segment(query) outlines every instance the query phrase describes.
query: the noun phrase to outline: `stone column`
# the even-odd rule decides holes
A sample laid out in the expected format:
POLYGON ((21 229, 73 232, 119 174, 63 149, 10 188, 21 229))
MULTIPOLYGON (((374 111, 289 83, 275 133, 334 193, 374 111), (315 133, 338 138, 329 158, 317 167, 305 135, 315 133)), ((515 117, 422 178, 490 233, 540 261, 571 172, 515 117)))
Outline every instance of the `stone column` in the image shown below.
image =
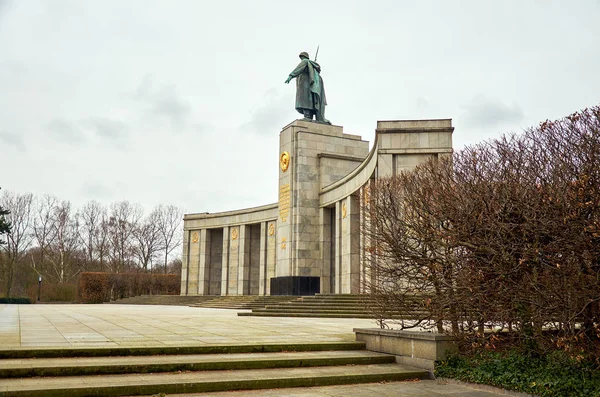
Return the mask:
POLYGON ((239 259, 240 259, 240 243, 239 237, 240 227, 236 226, 229 227, 229 233, 227 238, 229 239, 229 260, 228 291, 228 295, 238 295, 238 269, 240 265, 239 259))
POLYGON ((229 232, 230 228, 226 226, 227 227, 223 227, 223 240, 222 263, 222 271, 221 278, 222 276, 221 289, 221 296, 229 295, 229 289, 228 291, 229 283, 229 249, 230 245, 229 236, 229 232))
POLYGON ((251 240, 250 231, 250 227, 246 225, 241 225, 239 228, 239 233, 238 242, 239 246, 238 251, 239 255, 238 262, 237 287, 237 295, 249 295, 250 285, 249 287, 250 275, 250 238, 251 240))
POLYGON ((266 244, 266 276, 264 281, 265 285, 265 295, 271 295, 270 282, 271 279, 276 277, 276 270, 278 249, 277 238, 277 222, 273 221, 267 223, 267 232, 268 234, 266 244))
POLYGON ((331 208, 321 208, 320 211, 321 234, 320 239, 321 244, 322 264, 321 287, 321 293, 327 294, 333 292, 331 289, 331 262, 333 253, 331 248, 332 240, 331 208))
POLYGON ((188 295, 188 290, 189 268, 189 234, 190 234, 189 230, 185 230, 183 234, 183 242, 182 263, 181 280, 180 295, 188 295))
POLYGON ((199 230, 199 260, 198 283, 198 295, 209 295, 210 275, 210 244, 209 235, 206 229, 199 230))
POLYGON ((335 223, 335 243, 335 278, 334 293, 338 294, 342 293, 341 284, 342 286, 342 263, 341 259, 342 249, 342 217, 341 210, 342 206, 341 202, 336 202, 335 207, 335 215, 334 219, 335 223))
POLYGON ((359 259, 360 219, 360 212, 358 195, 352 195, 342 200, 341 209, 341 222, 342 226, 341 239, 341 273, 342 278, 341 289, 341 293, 349 294, 357 294, 360 290, 360 263, 359 259))
POLYGON ((192 230, 191 233, 191 240, 189 244, 188 259, 188 295, 197 295, 199 292, 199 287, 198 283, 199 277, 199 261, 200 255, 199 251, 200 247, 199 240, 199 230, 192 230))
POLYGON ((370 222, 367 218, 368 202, 370 199, 370 191, 373 180, 370 180, 367 184, 360 189, 359 193, 360 201, 359 199, 360 209, 359 208, 360 216, 360 239, 359 243, 360 245, 359 251, 360 255, 359 259, 360 265, 360 276, 361 284, 359 293, 369 293, 368 282, 369 284, 371 274, 373 255, 368 248, 370 242, 367 236, 367 232, 371 226, 370 222))
POLYGON ((266 295, 267 271, 267 241, 268 237, 267 222, 261 222, 260 227, 260 249, 259 272, 259 295, 261 296, 266 295))

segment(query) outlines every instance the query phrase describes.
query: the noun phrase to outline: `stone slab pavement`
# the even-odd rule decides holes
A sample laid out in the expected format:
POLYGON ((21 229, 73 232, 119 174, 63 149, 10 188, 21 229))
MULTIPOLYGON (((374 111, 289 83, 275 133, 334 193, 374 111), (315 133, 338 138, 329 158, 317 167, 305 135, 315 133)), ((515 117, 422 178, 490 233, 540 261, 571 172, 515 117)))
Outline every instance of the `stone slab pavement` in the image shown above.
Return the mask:
MULTIPOLYGON (((361 319, 293 318, 263 317, 237 317, 238 310, 198 308, 183 306, 133 305, 34 305, 18 305, 0 304, 0 349, 98 347, 184 346, 189 345, 273 343, 330 342, 354 341, 353 328, 377 327, 373 320, 361 319)), ((431 380, 414 382, 394 382, 390 383, 293 389, 279 389, 200 394, 191 394, 187 396, 235 397, 240 396, 294 396, 299 397, 328 396, 398 396, 415 397, 438 396, 491 397, 500 395, 489 391, 476 390, 470 387, 431 380)))
POLYGON ((502 394, 466 387, 461 385, 447 384, 433 380, 420 380, 418 381, 392 382, 351 385, 344 385, 320 387, 272 389, 260 390, 246 390, 227 392, 178 394, 175 397, 498 397, 502 394))
POLYGON ((0 348, 81 347, 154 346, 173 346, 223 344, 354 341, 354 335, 352 331, 353 327, 377 327, 374 321, 365 319, 292 318, 237 316, 238 310, 198 308, 182 306, 134 305, 64 305, 45 304, 41 305, 16 305, 0 304, 0 348))

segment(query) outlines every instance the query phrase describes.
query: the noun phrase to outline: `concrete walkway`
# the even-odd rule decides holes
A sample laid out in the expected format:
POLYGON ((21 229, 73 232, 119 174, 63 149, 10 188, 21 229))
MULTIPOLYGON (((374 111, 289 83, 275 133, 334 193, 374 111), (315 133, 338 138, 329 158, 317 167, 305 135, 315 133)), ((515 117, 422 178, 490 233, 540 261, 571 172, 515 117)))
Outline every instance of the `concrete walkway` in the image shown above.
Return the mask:
MULTIPOLYGON (((194 345, 317 342, 354 341, 353 327, 376 327, 375 321, 360 319, 285 318, 269 317, 238 317, 236 310, 193 308, 182 306, 89 305, 12 305, 0 304, 0 350, 16 349, 96 347, 183 346, 194 345)), ((225 397, 248 396, 295 396, 299 397, 328 396, 401 396, 412 397, 443 396, 494 397, 498 394, 457 385, 440 383, 433 381, 419 381, 293 389, 280 389, 202 394, 191 394, 187 396, 220 396, 225 397)))

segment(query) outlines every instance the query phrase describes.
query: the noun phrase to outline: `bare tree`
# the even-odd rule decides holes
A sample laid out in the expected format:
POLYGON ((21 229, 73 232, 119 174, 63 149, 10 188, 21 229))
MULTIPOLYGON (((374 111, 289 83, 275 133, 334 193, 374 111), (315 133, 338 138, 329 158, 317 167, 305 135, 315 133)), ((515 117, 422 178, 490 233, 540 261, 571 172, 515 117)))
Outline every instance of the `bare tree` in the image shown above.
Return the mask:
POLYGON ((7 243, 0 246, 4 254, 4 258, 2 261, 2 274, 5 284, 4 285, 6 296, 10 296, 13 287, 15 271, 18 266, 22 264, 22 260, 32 241, 31 236, 31 214, 33 199, 33 195, 29 193, 23 194, 17 194, 9 192, 3 192, 0 203, 2 207, 10 211, 10 213, 5 215, 6 219, 11 225, 11 233, 7 235, 7 243))
MULTIPOLYGON (((453 294, 454 255, 444 234, 447 217, 439 207, 439 194, 449 182, 448 178, 452 175, 450 163, 446 162, 442 168, 436 161, 418 167, 414 172, 404 172, 394 177, 380 179, 370 187, 369 199, 365 201, 363 230, 366 240, 367 250, 373 255, 364 263, 370 275, 364 280, 366 287, 376 299, 377 304, 373 311, 378 319, 388 319, 400 316, 396 321, 380 321, 384 326, 390 323, 398 324, 402 328, 437 326, 439 332, 443 331, 442 309, 447 303, 447 296, 453 294)), ((457 322, 455 317, 451 323, 456 327, 457 322)))
POLYGON ((161 249, 161 236, 159 228, 158 219, 159 214, 156 209, 149 214, 149 215, 136 225, 133 231, 133 237, 135 241, 134 252, 142 268, 147 272, 149 264, 152 267, 152 260, 161 249))
POLYGON ((108 236, 109 248, 108 255, 111 261, 111 270, 117 273, 122 272, 128 268, 133 262, 134 250, 134 245, 133 234, 143 214, 143 209, 138 205, 125 201, 111 204, 108 222, 108 236))
POLYGON ((80 251, 80 242, 78 234, 78 229, 77 216, 72 214, 70 202, 66 201, 62 201, 53 210, 51 220, 51 230, 54 237, 48 248, 48 255, 49 266, 46 267, 46 274, 59 283, 63 283, 69 281, 81 271, 83 264, 77 256, 80 251))
POLYGON ((52 244, 55 237, 54 235, 53 220, 54 213, 58 204, 58 200, 56 197, 49 195, 44 195, 41 199, 35 200, 35 213, 33 221, 33 233, 35 242, 39 249, 38 263, 36 263, 33 257, 31 265, 38 274, 40 273, 45 265, 46 256, 49 246, 52 244))
POLYGON ((109 222, 110 224, 108 213, 104 207, 100 215, 99 227, 95 231, 92 238, 93 240, 95 255, 98 261, 98 264, 101 271, 104 271, 107 259, 109 256, 110 247, 109 222))
POLYGON ((106 210, 101 204, 93 200, 84 205, 84 206, 79 213, 79 218, 80 220, 78 234, 81 242, 85 251, 86 262, 90 264, 93 262, 98 251, 96 244, 97 242, 101 243, 102 239, 97 238, 101 233, 103 214, 105 218, 106 210))
POLYGON ((164 272, 167 273, 169 255, 182 244, 182 227, 183 213, 182 209, 172 205, 168 205, 166 206, 161 204, 152 211, 157 213, 157 222, 161 240, 163 255, 163 264, 164 272))

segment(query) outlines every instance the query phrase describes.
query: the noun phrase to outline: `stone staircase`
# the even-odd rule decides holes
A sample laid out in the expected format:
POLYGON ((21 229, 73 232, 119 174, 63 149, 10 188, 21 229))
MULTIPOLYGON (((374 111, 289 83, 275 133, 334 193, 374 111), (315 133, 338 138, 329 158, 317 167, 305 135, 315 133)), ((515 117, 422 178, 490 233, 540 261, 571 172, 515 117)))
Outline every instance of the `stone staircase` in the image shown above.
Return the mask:
POLYGON ((121 304, 144 305, 167 305, 188 306, 205 301, 215 298, 212 296, 196 296, 174 295, 141 295, 108 302, 105 304, 121 304))
POLYGON ((297 298, 294 296, 266 296, 244 295, 238 296, 213 296, 206 300, 189 305, 195 307, 211 308, 230 309, 252 309, 263 308, 268 305, 288 302, 297 298))
MULTIPOLYGON (((370 295, 328 294, 319 294, 311 296, 258 296, 254 295, 224 296, 190 296, 168 295, 143 295, 114 301, 109 303, 116 304, 162 305, 180 305, 205 308, 252 310, 251 312, 239 312, 237 316, 290 317, 354 318, 376 318, 378 311, 375 300, 370 295)), ((409 318, 420 314, 419 301, 416 297, 412 309, 394 313, 385 312, 389 318, 409 318)))
MULTIPOLYGON (((272 304, 268 304, 263 308, 258 308, 252 309, 252 312, 238 313, 238 316, 257 316, 280 317, 312 317, 335 318, 376 318, 377 308, 375 300, 369 295, 339 295, 316 294, 318 295, 300 297, 291 301, 272 304)), ((419 313, 418 303, 416 300, 413 307, 410 311, 387 313, 391 318, 409 318, 419 313)))
POLYGON ((257 316, 280 317, 317 317, 340 318, 373 318, 369 309, 373 301, 368 295, 327 295, 323 295, 303 296, 286 302, 282 302, 267 304, 265 307, 252 309, 252 313, 238 313, 238 316, 257 316))
POLYGON ((0 395, 8 397, 62 396, 66 397, 139 395, 211 392, 216 391, 318 386, 380 382, 428 378, 428 371, 396 364, 394 356, 365 350, 363 342, 331 342, 319 343, 244 345, 232 345, 163 347, 40 349, 15 349, 0 351, 0 395))

